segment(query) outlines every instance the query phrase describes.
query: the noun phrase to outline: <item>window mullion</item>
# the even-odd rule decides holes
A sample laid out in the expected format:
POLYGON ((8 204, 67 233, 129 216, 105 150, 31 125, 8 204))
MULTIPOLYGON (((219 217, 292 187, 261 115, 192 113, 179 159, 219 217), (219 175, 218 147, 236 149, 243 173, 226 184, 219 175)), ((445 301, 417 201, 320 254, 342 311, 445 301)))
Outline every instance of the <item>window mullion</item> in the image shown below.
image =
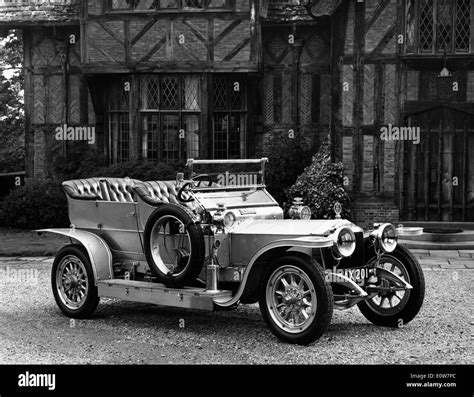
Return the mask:
POLYGON ((470 42, 468 51, 473 54, 474 50, 474 0, 471 0, 470 3, 470 42))
POLYGON ((455 0, 451 0, 451 14, 452 12, 451 19, 451 27, 452 27, 451 31, 450 52, 452 53, 456 53, 456 37, 457 17, 457 1, 455 0))
POLYGON ((432 53, 436 53, 438 49, 438 22, 439 24, 438 17, 438 0, 433 0, 434 5, 433 10, 433 38, 432 49, 432 53))
POLYGON ((414 52, 418 54, 419 53, 420 53, 419 39, 420 27, 419 14, 420 2, 418 1, 414 7, 415 11, 414 24, 415 22, 414 42, 414 52))
POLYGON ((229 154, 230 129, 230 112, 227 112, 226 115, 226 156, 228 160, 229 158, 229 154))
MULTIPOLYGON (((178 95, 180 96, 179 100, 178 111, 178 123, 177 127, 178 143, 178 160, 182 159, 183 152, 182 141, 180 134, 180 130, 183 129, 183 114, 182 110, 184 109, 185 105, 185 87, 184 80, 185 80, 184 76, 180 76, 178 82, 178 95)), ((186 132, 185 134, 185 140, 186 138, 186 132)))
POLYGON ((226 141, 227 147, 226 151, 227 153, 226 155, 228 160, 230 157, 230 150, 231 130, 230 132, 231 126, 231 115, 232 111, 231 106, 232 97, 231 99, 232 92, 231 88, 230 79, 229 79, 225 82, 228 84, 226 88, 227 88, 227 100, 226 109, 228 109, 227 116, 227 137, 226 141))

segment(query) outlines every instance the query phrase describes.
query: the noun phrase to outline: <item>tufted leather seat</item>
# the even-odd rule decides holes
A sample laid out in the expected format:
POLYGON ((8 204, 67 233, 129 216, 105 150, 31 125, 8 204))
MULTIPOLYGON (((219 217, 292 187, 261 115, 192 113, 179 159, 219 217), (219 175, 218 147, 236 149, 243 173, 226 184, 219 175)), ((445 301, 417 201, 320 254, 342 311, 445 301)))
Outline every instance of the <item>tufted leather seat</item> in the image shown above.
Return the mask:
POLYGON ((176 181, 150 181, 148 182, 140 182, 135 185, 134 190, 145 202, 151 205, 155 206, 159 204, 168 203, 177 204, 181 205, 177 198, 176 181))
POLYGON ((132 189, 135 184, 141 181, 129 179, 115 178, 105 178, 100 181, 106 196, 106 201, 127 202, 134 202, 134 193, 132 189))
POLYGON ((133 186, 141 181, 125 178, 91 178, 87 179, 82 179, 63 182, 62 186, 68 196, 75 199, 86 200, 115 201, 113 202, 135 202, 134 197, 133 186))
POLYGON ((103 195, 99 180, 95 178, 91 178, 89 179, 83 179, 67 181, 63 182, 62 185, 63 189, 69 197, 76 199, 89 200, 103 200, 103 195))

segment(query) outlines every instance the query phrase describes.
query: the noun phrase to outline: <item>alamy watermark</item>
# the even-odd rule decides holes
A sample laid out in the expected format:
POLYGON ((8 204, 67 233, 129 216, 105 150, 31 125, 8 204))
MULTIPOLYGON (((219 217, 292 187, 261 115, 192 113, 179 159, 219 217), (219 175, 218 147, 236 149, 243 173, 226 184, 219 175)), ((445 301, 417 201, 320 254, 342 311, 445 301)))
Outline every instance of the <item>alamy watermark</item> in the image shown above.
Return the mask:
POLYGON ((86 141, 91 145, 95 144, 96 140, 96 131, 94 126, 90 127, 78 127, 80 126, 73 127, 66 124, 60 126, 55 129, 55 137, 57 141, 86 141))
POLYGON ((242 173, 234 174, 232 173, 226 172, 223 174, 219 174, 217 177, 217 182, 221 187, 228 186, 253 186, 258 185, 258 174, 254 173, 255 174, 249 173, 244 174, 242 173))
POLYGON ((380 133, 381 131, 380 139, 384 141, 413 141, 414 144, 420 144, 421 127, 401 127, 393 126, 392 124, 388 124, 388 126, 380 128, 380 133))
POLYGON ((0 284, 21 284, 38 285, 39 281, 39 274, 38 269, 34 269, 28 268, 19 269, 8 266, 5 268, 0 268, 0 284))

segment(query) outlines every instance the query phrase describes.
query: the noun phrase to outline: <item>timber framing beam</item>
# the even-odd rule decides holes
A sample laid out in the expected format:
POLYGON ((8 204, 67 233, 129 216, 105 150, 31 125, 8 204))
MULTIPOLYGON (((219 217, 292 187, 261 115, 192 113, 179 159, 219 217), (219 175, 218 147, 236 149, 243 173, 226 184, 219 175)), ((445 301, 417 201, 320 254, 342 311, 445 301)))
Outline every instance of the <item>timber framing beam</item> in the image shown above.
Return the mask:
POLYGON ((363 120, 364 116, 363 108, 364 100, 364 85, 365 45, 366 29, 365 25, 366 9, 366 2, 361 2, 355 1, 354 41, 353 67, 354 73, 354 92, 353 115, 354 124, 353 133, 353 156, 354 164, 353 187, 353 193, 360 193, 362 190, 362 182, 364 158, 363 120))
POLYGON ((258 45, 260 34, 255 16, 258 9, 256 2, 252 1, 252 12, 245 13, 245 17, 233 15, 233 21, 217 34, 214 29, 215 21, 211 13, 202 14, 198 21, 207 23, 207 29, 198 26, 193 19, 173 18, 161 18, 155 15, 146 21, 141 18, 135 19, 130 17, 120 20, 121 26, 113 25, 107 15, 95 18, 90 18, 81 20, 83 43, 82 61, 84 73, 118 73, 143 71, 147 72, 186 71, 192 70, 202 72, 212 71, 235 72, 258 72, 258 66, 261 61, 261 51, 258 45), (207 53, 204 57, 173 33, 175 21, 180 23, 195 42, 200 44, 207 53), (90 33, 98 30, 112 39, 123 51, 123 59, 119 52, 108 51, 107 47, 98 43, 90 33), (222 53, 222 48, 233 34, 236 29, 248 29, 247 34, 239 42, 231 41, 233 46, 227 46, 229 52, 220 55, 216 60, 216 49, 219 45, 222 53), (169 28, 153 42, 141 43, 147 40, 148 34, 160 22, 165 22, 169 28), (132 34, 132 22, 140 21, 143 25, 137 33, 132 34), (245 60, 237 59, 246 47, 250 47, 250 53, 245 60), (156 59, 156 53, 165 49, 166 56, 156 59), (91 62, 90 49, 100 56, 91 62), (184 60, 176 58, 175 50, 179 48, 184 60), (146 52, 141 52, 138 57, 136 48, 141 46, 146 48, 146 52), (243 25, 249 21, 249 27, 243 25), (232 61, 234 66, 229 67, 232 61))
POLYGON ((397 31, 397 23, 394 23, 385 34, 377 46, 372 52, 371 54, 372 56, 376 56, 380 55, 385 48, 392 39, 397 31))
POLYGON ((343 158, 342 140, 343 136, 342 101, 343 67, 344 63, 344 51, 346 40, 346 35, 349 11, 349 2, 343 2, 336 13, 332 16, 331 31, 331 62, 330 66, 331 82, 331 119, 330 124, 331 158, 333 162, 340 162, 343 158))
POLYGON ((154 73, 152 72, 173 73, 188 73, 191 71, 197 73, 210 73, 214 72, 229 73, 257 73, 259 66, 257 62, 242 62, 232 61, 215 63, 211 62, 187 60, 186 61, 150 62, 144 62, 134 66, 116 62, 103 62, 97 65, 84 65, 83 72, 87 74, 125 74, 133 72, 154 73))
POLYGON ((365 26, 366 24, 365 29, 366 33, 367 33, 378 19, 382 13, 387 7, 390 3, 391 0, 381 0, 374 10, 371 14, 367 16, 365 26))

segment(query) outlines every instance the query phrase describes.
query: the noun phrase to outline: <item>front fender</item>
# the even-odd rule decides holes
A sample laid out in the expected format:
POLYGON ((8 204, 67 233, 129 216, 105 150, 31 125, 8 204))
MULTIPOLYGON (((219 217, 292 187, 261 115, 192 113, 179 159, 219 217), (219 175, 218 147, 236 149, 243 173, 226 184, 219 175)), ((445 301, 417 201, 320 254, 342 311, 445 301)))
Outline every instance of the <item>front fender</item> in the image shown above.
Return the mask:
POLYGON ((244 292, 249 276, 253 267, 260 257, 261 257, 266 253, 277 248, 285 248, 289 249, 294 248, 327 248, 332 247, 334 243, 332 239, 327 237, 307 236, 309 237, 290 238, 282 239, 274 241, 264 246, 253 255, 249 261, 243 274, 242 281, 236 294, 229 300, 225 301, 218 298, 214 302, 217 306, 224 307, 229 307, 238 302, 244 292))
POLYGON ((63 235, 80 242, 86 249, 90 259, 94 275, 95 285, 101 280, 113 279, 112 254, 108 246, 103 239, 93 233, 81 230, 71 229, 65 229, 47 229, 37 230, 38 233, 53 233, 63 235))

